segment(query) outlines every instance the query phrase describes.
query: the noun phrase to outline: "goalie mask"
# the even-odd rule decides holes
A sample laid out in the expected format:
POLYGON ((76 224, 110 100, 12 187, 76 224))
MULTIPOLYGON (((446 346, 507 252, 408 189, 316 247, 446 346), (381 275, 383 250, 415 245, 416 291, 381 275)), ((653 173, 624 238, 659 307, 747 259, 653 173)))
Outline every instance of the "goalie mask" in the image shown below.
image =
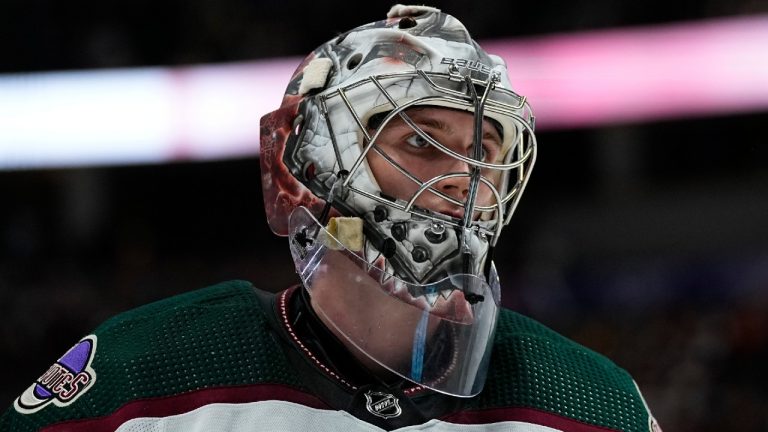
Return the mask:
MULTIPOLYGON (((397 5, 389 12, 388 19, 358 27, 322 45, 305 59, 291 79, 280 108, 261 119, 261 159, 265 206, 270 227, 276 234, 289 236, 291 250, 298 272, 315 308, 343 339, 385 369, 421 385, 455 396, 472 396, 482 390, 499 303, 499 283, 491 255, 502 229, 509 221, 530 176, 536 153, 533 114, 525 99, 511 90, 504 61, 480 49, 459 21, 435 9, 421 6, 408 7, 397 5), (370 298, 371 308, 395 302, 399 337, 412 347, 407 355, 397 356, 366 349, 365 333, 344 325, 315 299, 322 286, 329 285, 370 298)), ((388 332, 384 322, 367 322, 371 330, 388 332)))

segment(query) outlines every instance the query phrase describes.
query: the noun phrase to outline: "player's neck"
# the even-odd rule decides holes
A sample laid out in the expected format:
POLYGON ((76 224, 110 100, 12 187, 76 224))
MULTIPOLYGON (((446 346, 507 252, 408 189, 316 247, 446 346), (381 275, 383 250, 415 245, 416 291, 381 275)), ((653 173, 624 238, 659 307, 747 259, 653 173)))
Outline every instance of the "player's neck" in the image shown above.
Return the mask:
POLYGON ((401 379, 379 365, 357 349, 342 336, 338 335, 335 328, 322 313, 317 313, 311 305, 311 298, 304 287, 300 287, 292 297, 291 318, 297 331, 302 339, 311 344, 313 348, 322 359, 338 373, 357 384, 367 384, 374 380, 388 382, 396 381, 401 379))

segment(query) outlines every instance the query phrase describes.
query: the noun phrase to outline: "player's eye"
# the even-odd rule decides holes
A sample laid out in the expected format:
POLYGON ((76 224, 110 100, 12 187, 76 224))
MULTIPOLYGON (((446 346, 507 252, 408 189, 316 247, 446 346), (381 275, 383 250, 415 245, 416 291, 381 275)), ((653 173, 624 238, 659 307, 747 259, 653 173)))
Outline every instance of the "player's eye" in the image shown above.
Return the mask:
POLYGON ((487 145, 483 145, 481 148, 479 158, 475 159, 474 156, 474 149, 470 146, 466 151, 466 157, 480 161, 482 161, 487 162, 489 154, 493 153, 493 151, 489 149, 487 145))
POLYGON ((417 134, 414 134, 406 138, 405 142, 411 146, 417 148, 424 148, 430 145, 429 141, 417 134))
POLYGON ((488 153, 486 146, 482 146, 479 160, 483 161, 487 161, 487 157, 488 153))

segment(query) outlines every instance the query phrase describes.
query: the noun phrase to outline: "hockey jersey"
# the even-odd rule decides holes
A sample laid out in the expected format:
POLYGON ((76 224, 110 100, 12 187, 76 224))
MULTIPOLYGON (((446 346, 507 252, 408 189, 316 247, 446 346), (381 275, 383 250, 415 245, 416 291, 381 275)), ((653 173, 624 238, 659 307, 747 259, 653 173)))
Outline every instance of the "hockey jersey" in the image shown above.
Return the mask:
POLYGON ((292 315, 291 305, 300 290, 290 289, 276 295, 260 291, 247 282, 233 281, 156 302, 111 318, 72 347, 20 395, 0 419, 1 431, 107 431, 138 432, 346 430, 453 431, 571 431, 578 432, 659 430, 632 378, 608 359, 565 338, 529 318, 505 309, 500 313, 486 386, 478 396, 466 399, 446 396, 412 384, 382 382, 366 378, 364 373, 333 360, 313 338, 305 338, 299 318, 292 315))

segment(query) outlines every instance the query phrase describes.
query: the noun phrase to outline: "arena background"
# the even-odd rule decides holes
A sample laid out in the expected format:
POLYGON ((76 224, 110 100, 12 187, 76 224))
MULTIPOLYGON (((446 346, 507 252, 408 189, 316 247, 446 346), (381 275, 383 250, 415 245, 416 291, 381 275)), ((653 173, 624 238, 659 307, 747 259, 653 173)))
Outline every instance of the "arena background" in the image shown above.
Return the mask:
MULTIPOLYGON (((505 304, 614 359, 634 375, 665 431, 768 431, 768 176, 767 109, 735 113, 546 130, 538 134, 540 154, 529 189, 503 238, 497 261, 502 271, 505 304)), ((161 298, 228 279, 246 279, 267 290, 278 290, 296 282, 285 241, 269 233, 262 210, 258 158, 247 156, 202 162, 0 170, 0 351, 6 374, 0 387, 0 405, 6 406, 75 341, 112 314, 161 298)), ((341 31, 382 18, 390 2, 170 1, 96 1, 9 0, 0 16, 0 73, 212 64, 302 55, 341 31)), ((762 1, 731 1, 561 2, 543 0, 535 2, 434 2, 436 6, 460 18, 478 39, 522 38, 634 26, 652 26, 768 13, 768 4, 762 1)))

